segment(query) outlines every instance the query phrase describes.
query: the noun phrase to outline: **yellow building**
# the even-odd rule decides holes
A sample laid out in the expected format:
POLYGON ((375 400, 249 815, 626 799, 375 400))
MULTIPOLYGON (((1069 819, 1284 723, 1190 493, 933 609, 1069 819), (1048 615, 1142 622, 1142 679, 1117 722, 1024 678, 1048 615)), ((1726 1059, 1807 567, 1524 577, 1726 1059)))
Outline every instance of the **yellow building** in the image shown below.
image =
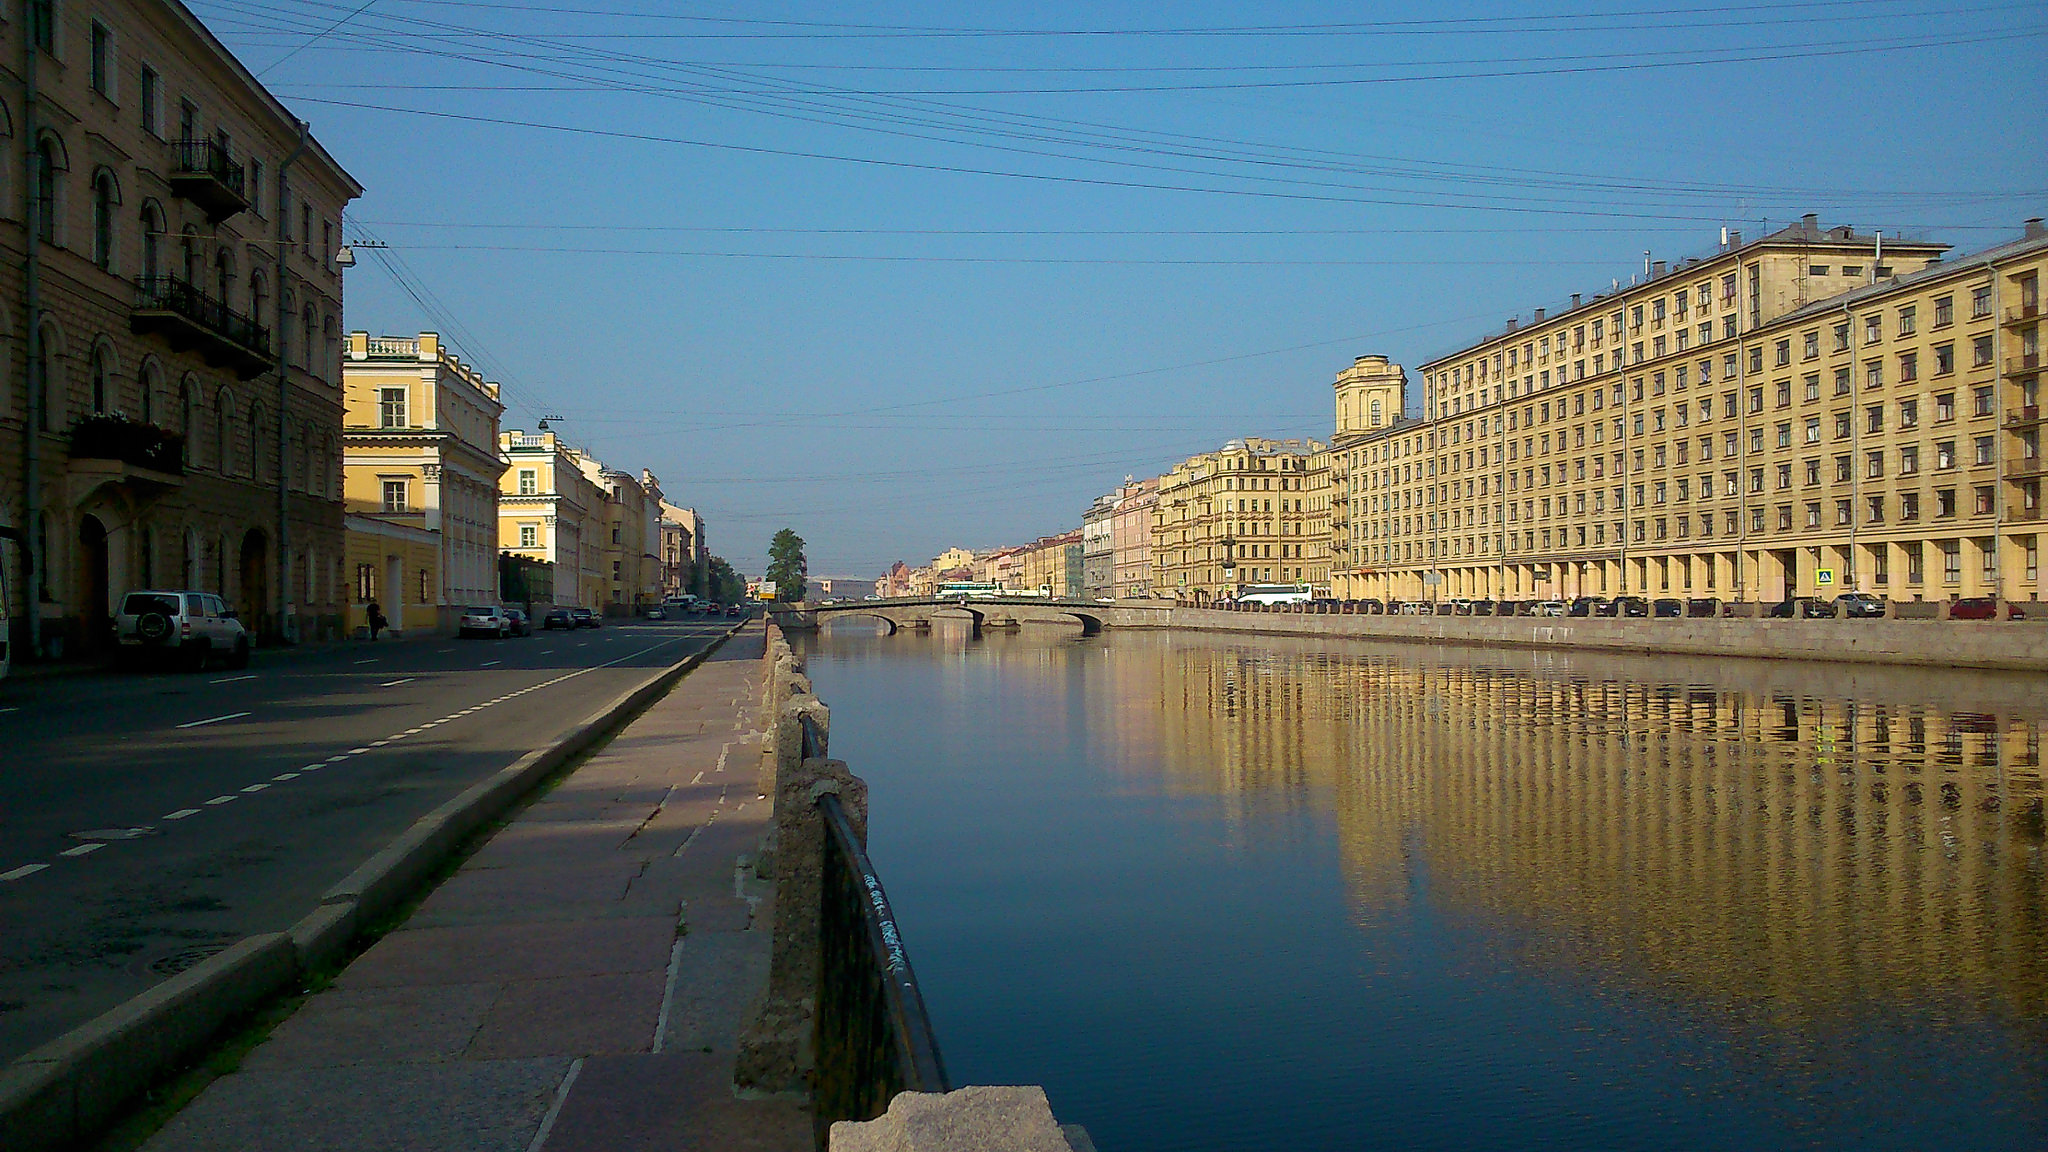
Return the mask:
POLYGON ((611 614, 623 614, 658 603, 662 599, 659 519, 662 499, 659 481, 645 468, 639 477, 610 467, 585 454, 577 459, 585 476, 604 497, 597 510, 602 523, 599 539, 599 604, 609 605, 611 614))
POLYGON ((1653 262, 1645 281, 1506 331, 1422 366, 1424 419, 1337 438, 1337 539, 1350 595, 1512 597, 1643 594, 1763 601, 1857 588, 1904 601, 1979 594, 2037 598, 2041 468, 2038 369, 2039 281, 2048 241, 2037 220, 2023 239, 1961 260, 1942 260, 1945 247, 1822 228, 1813 217, 1747 245, 1735 234, 1716 253, 1672 267, 1653 262))
POLYGON ((1227 442, 1220 450, 1191 457, 1160 478, 1152 522, 1153 588, 1156 594, 1201 601, 1233 597, 1242 585, 1257 583, 1305 583, 1321 589, 1329 578, 1328 452, 1314 440, 1249 438, 1227 442))
POLYGON ((1083 544, 1081 531, 1075 531, 1044 537, 1022 547, 1019 557, 1020 567, 1013 586, 1025 592, 1045 594, 1057 599, 1082 596, 1083 586, 1083 544))
POLYGON ((103 644, 113 602, 134 587, 194 588, 223 595, 262 641, 337 633, 345 594, 340 476, 339 217, 362 188, 185 6, 160 0, 102 0, 93 4, 16 4, 0 22, 0 140, 0 299, 5 299, 5 371, 0 373, 0 524, 23 538, 0 548, 13 601, 0 606, 21 657, 75 655, 103 644))
MULTIPOLYGON (((344 363, 344 495, 352 526, 348 542, 349 561, 358 576, 351 623, 360 624, 365 605, 363 573, 385 572, 395 559, 389 534, 365 534, 357 529, 367 518, 418 529, 435 536, 440 554, 424 599, 407 598, 407 603, 434 605, 442 628, 453 628, 455 616, 465 604, 493 604, 498 602, 498 490, 504 466, 498 456, 499 388, 451 353, 433 332, 409 337, 373 337, 361 331, 349 333, 344 363)), ((398 599, 387 586, 384 597, 398 599)), ((388 603, 385 614, 397 619, 388 603)))
POLYGON ((551 431, 530 432, 501 431, 498 449, 505 468, 500 478, 498 544, 500 551, 550 565, 552 589, 536 589, 536 598, 556 605, 600 608, 606 598, 602 567, 607 529, 604 492, 584 473, 582 455, 551 431))

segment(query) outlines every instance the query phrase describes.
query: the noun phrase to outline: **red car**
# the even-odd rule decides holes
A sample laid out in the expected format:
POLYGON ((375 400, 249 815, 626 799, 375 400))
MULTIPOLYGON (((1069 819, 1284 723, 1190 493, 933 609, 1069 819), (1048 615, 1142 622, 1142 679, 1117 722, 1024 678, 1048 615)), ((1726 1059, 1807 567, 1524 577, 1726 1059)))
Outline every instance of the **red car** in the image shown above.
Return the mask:
MULTIPOLYGON (((1954 601, 1950 607, 1950 618, 1958 620, 1995 620, 1999 618, 1997 598, 1993 597, 1969 597, 1954 601)), ((2025 618, 2024 613, 2016 604, 2007 603, 2007 618, 2017 620, 2025 618)))

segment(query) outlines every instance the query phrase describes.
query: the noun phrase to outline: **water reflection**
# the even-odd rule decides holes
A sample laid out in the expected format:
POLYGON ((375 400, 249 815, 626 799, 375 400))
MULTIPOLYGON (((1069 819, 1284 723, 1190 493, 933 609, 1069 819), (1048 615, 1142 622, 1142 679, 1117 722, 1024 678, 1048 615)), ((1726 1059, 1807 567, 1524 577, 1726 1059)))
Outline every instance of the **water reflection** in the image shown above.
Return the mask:
POLYGON ((835 749, 877 784, 876 810, 930 823, 878 854, 919 945, 919 966, 937 1003, 949 1057, 983 1080, 1038 1080, 1118 1148, 1351 1147, 1368 1127, 1390 1147, 1562 1145, 1611 1147, 2041 1146, 2048 1126, 2048 899, 2044 899, 2042 735, 2048 698, 2040 677, 1679 659, 1577 658, 1472 650, 1207 637, 863 636, 845 631, 822 641, 812 671, 835 714, 835 749), (1059 1016, 1079 980, 1148 1005, 1086 1044, 1091 1021, 1059 1016), (1058 938, 1060 959, 1027 962, 1030 938, 983 943, 992 904, 1058 938), (1237 1010, 1246 970, 1286 984, 1290 1005, 1237 1010), (1172 945, 1104 942, 1102 921, 1129 917, 1172 945), (1223 1030, 1210 1063, 1181 1048, 1202 1030, 1223 1030), (1341 908, 1316 910, 1320 868, 1324 860, 1341 908), (1154 1078, 1121 1070, 1105 1089, 1105 1062, 1150 1061, 1154 1078), (1110 976, 1127 948, 1155 968, 1110 976), (1261 919, 1276 900, 1300 905, 1287 920, 1261 919))

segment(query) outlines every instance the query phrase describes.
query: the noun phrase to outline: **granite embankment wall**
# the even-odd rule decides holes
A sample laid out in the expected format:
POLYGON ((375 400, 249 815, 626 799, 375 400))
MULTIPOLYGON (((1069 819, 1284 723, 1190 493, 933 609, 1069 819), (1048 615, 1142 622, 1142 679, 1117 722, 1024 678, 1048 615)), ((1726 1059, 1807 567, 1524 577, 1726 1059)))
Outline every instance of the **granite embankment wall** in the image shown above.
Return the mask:
POLYGON ((1770 620, 1764 619, 1469 617, 1323 614, 1297 611, 1237 611, 1176 606, 1162 622, 1166 627, 1185 630, 1533 649, 1830 661, 2048 673, 2048 620, 1976 621, 1865 619, 1770 620))

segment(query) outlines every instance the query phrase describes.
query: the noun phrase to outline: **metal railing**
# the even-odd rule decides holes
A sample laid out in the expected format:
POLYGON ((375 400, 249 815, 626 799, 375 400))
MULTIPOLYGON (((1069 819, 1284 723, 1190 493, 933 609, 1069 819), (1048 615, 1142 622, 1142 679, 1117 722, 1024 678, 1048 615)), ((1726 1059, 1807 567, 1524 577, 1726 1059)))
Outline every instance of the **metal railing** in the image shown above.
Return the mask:
MULTIPOLYGON (((813 1110, 816 1146, 824 1152, 835 1120, 870 1120, 885 1112, 894 1096, 903 1091, 946 1093, 950 1087, 924 1002, 886 893, 836 794, 826 793, 816 801, 824 826, 820 910, 820 968, 814 1029, 815 1063, 813 1110)), ((824 740, 811 717, 802 718, 803 754, 807 760, 823 754, 824 740)))
POLYGON ((228 151, 213 139, 186 139, 177 141, 172 145, 175 157, 172 172, 177 175, 203 175, 209 177, 230 190, 238 197, 245 196, 246 173, 244 166, 233 161, 228 151))
POLYGON ((270 330, 249 317, 234 311, 199 288, 177 276, 161 275, 139 278, 136 310, 170 312, 243 349, 266 356, 270 349, 270 330))

